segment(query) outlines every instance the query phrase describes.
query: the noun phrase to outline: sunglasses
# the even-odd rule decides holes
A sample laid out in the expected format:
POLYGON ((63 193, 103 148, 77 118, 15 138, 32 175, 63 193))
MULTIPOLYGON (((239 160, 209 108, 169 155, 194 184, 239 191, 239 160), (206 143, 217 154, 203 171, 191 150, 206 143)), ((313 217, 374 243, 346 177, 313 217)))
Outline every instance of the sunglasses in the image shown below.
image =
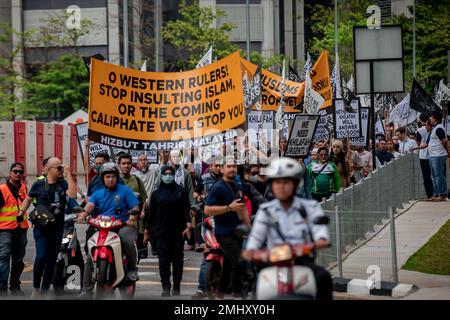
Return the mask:
POLYGON ((60 165, 61 166, 51 167, 57 169, 60 171, 64 169, 64 166, 60 165))
POLYGON ((20 175, 24 174, 24 171, 22 170, 12 170, 13 173, 18 174, 22 174, 20 175))
POLYGON ((319 154, 319 156, 328 156, 328 154, 319 154))

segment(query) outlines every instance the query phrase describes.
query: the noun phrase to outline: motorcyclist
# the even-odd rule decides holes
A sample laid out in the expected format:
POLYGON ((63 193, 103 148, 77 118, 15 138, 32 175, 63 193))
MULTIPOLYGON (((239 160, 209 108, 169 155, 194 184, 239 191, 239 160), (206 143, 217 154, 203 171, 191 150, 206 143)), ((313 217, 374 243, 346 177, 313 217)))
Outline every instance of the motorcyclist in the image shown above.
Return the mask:
MULTIPOLYGON (((302 199, 295 195, 298 186, 303 183, 305 173, 303 167, 293 159, 287 158, 280 158, 275 160, 266 168, 265 173, 268 179, 270 188, 276 199, 261 205, 256 215, 246 247, 241 256, 249 262, 255 258, 254 253, 265 246, 270 250, 274 245, 288 242, 292 244, 300 244, 314 242, 316 250, 329 247, 329 231, 326 225, 311 224, 318 217, 325 215, 319 203, 315 200, 302 199), (274 221, 278 222, 278 231, 276 229, 274 221), (285 240, 281 238, 278 232, 282 234, 285 240)), ((317 300, 332 300, 332 283, 330 274, 323 268, 315 264, 313 258, 305 257, 295 259, 295 264, 309 267, 315 275, 317 286, 317 300)))
MULTIPOLYGON (((135 243, 137 238, 137 230, 133 225, 137 218, 137 215, 140 213, 138 200, 130 188, 122 184, 118 184, 119 174, 119 170, 116 164, 112 162, 108 162, 102 165, 100 177, 104 185, 102 189, 96 191, 90 198, 85 208, 85 212, 80 213, 77 218, 80 223, 97 207, 100 215, 112 216, 126 222, 126 226, 120 229, 118 233, 121 240, 122 249, 128 261, 128 272, 126 278, 132 281, 138 281, 137 270, 137 251, 135 243)), ((86 258, 85 269, 83 281, 83 289, 82 298, 89 298, 92 296, 93 288, 92 276, 94 271, 92 259, 88 253, 86 258)))

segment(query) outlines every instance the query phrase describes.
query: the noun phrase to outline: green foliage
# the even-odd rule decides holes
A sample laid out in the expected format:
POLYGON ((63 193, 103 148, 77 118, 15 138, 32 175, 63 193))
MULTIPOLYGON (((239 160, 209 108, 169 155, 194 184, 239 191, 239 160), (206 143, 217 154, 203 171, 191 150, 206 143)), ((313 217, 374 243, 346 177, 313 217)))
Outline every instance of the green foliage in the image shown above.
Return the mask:
MULTIPOLYGON (((447 78, 447 58, 450 47, 450 20, 450 0, 437 1, 416 1, 416 77, 430 93, 435 85, 441 78, 447 78)), ((341 78, 348 79, 353 71, 353 26, 367 25, 367 16, 366 11, 371 2, 363 0, 349 0, 345 1, 338 1, 338 26, 339 30, 338 37, 341 78)), ((305 18, 305 24, 310 26, 314 36, 308 46, 312 56, 317 56, 322 50, 327 49, 330 54, 330 69, 334 63, 334 6, 325 6, 318 4, 312 4, 307 8, 313 13, 305 18)), ((381 24, 401 24, 403 28, 403 36, 405 71, 405 90, 410 91, 412 83, 412 69, 413 18, 401 15, 384 22, 381 24)), ((412 13, 412 6, 409 11, 412 13)), ((330 0, 330 4, 334 2, 330 0)))
MULTIPOLYGON (((339 59, 342 79, 348 79, 353 72, 353 26, 357 26, 366 25, 367 20, 366 15, 367 7, 371 4, 366 0, 350 0, 348 1, 338 1, 338 39, 339 59)), ((334 21, 334 7, 325 6, 318 4, 309 4, 309 9, 313 14, 309 17, 305 17, 305 24, 310 25, 313 33, 313 37, 309 45, 311 56, 314 61, 320 54, 324 50, 328 50, 330 59, 333 63, 330 62, 330 69, 333 68, 335 58, 334 21)))
MULTIPOLYGON (((184 70, 190 70, 194 69, 198 62, 207 51, 212 44, 213 48, 213 57, 220 59, 238 50, 240 47, 230 42, 230 34, 235 26, 229 23, 219 23, 220 20, 225 20, 226 14, 223 10, 217 9, 214 13, 210 7, 201 7, 197 4, 187 5, 182 0, 179 11, 180 18, 172 21, 168 21, 163 28, 163 37, 173 48, 172 54, 176 57, 176 68, 184 70), (214 27, 214 23, 217 23, 217 27, 214 27)), ((254 51, 250 53, 250 60, 254 63, 269 69, 278 71, 281 67, 284 56, 279 54, 268 58, 263 57, 260 52, 254 51)), ((241 56, 246 58, 246 52, 241 51, 241 56)))
POLYGON ((4 49, 0 54, 0 119, 14 120, 19 119, 33 119, 37 117, 50 117, 58 108, 62 115, 67 115, 80 108, 86 108, 89 92, 89 80, 87 72, 78 50, 80 39, 95 27, 94 23, 86 19, 80 21, 80 29, 67 28, 66 22, 69 18, 68 14, 64 12, 59 15, 45 19, 42 27, 38 30, 29 30, 20 34, 5 24, 0 24, 0 48, 4 49), (23 48, 24 43, 43 48, 43 61, 35 61, 34 65, 30 66, 32 72, 25 73, 25 78, 22 78, 22 70, 26 67, 22 65, 13 65, 18 63, 18 56, 23 48), (51 47, 67 47, 67 54, 60 57, 56 60, 50 61, 50 51, 51 47), (13 36, 20 40, 11 45, 13 36))
POLYGON ((213 56, 220 59, 239 49, 237 45, 232 44, 229 39, 230 32, 235 27, 229 23, 222 23, 219 27, 214 27, 213 23, 219 19, 225 17, 225 13, 221 10, 218 10, 214 13, 210 7, 201 7, 197 4, 191 5, 187 5, 182 1, 179 8, 180 19, 168 21, 163 28, 163 38, 174 48, 172 53, 176 58, 176 66, 181 69, 186 70, 194 69, 198 62, 211 45, 213 46, 213 56))
MULTIPOLYGON (((432 91, 434 87, 442 78, 447 79, 448 50, 450 50, 450 0, 445 0, 441 1, 417 1, 416 6, 416 77, 421 84, 424 85, 428 92, 432 91)), ((413 75, 413 19, 402 15, 393 18, 390 22, 402 25, 404 35, 405 77, 408 91, 411 87, 413 75)), ((412 14, 412 7, 410 11, 412 14)))
POLYGON ((89 80, 88 73, 81 58, 75 55, 64 55, 40 69, 30 80, 25 86, 27 98, 25 101, 27 107, 33 107, 43 111, 39 115, 48 114, 55 110, 59 107, 64 115, 75 111, 79 109, 86 109, 89 95, 89 80))

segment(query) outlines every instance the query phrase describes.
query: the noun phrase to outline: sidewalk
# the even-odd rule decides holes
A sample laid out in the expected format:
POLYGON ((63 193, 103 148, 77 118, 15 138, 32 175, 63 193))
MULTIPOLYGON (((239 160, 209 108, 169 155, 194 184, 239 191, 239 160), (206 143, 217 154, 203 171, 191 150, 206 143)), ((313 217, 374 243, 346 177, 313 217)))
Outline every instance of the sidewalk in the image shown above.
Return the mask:
MULTIPOLYGON (((442 226, 446 221, 450 219, 450 201, 445 202, 417 202, 411 207, 396 215, 395 223, 398 269, 399 269, 398 278, 398 283, 412 284, 418 286, 419 290, 403 299, 450 299, 450 276, 433 275, 403 270, 400 270, 407 260, 429 240, 442 226)), ((380 267, 381 275, 382 280, 388 280, 392 281, 391 260, 390 229, 388 225, 373 238, 350 254, 343 262, 343 277, 351 279, 368 279, 372 272, 366 273, 371 266, 375 265, 380 267)), ((337 274, 336 267, 331 272, 337 274)))

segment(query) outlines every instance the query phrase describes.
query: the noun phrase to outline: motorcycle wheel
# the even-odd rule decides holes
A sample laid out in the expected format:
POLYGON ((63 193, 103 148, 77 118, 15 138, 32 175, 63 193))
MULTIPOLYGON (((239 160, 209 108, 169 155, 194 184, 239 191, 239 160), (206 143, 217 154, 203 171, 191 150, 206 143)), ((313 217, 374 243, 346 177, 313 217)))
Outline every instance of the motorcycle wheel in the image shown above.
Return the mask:
POLYGON ((206 292, 208 296, 209 299, 214 299, 214 296, 218 288, 221 272, 221 266, 219 262, 217 261, 207 261, 206 263, 205 274, 205 282, 206 292))
POLYGON ((59 261, 55 266, 53 281, 53 286, 55 295, 58 296, 62 296, 64 293, 64 287, 66 282, 66 278, 63 276, 65 272, 65 265, 63 261, 59 261))
POLYGON ((132 284, 120 286, 119 289, 120 294, 122 298, 128 300, 133 299, 134 295, 135 295, 136 283, 132 283, 132 284))
POLYGON ((98 263, 97 279, 96 288, 96 298, 98 299, 102 299, 105 295, 106 291, 106 287, 108 280, 108 261, 105 259, 100 259, 98 263))

